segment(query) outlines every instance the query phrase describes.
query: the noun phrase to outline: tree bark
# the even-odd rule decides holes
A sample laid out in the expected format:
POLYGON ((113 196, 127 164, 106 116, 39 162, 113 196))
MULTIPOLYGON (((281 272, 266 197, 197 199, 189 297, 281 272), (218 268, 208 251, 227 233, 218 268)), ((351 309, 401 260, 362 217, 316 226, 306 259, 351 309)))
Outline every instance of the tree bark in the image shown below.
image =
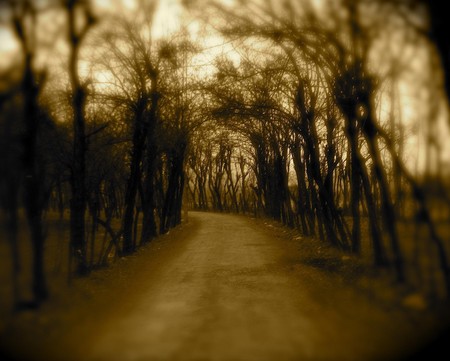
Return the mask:
POLYGON ((130 171, 127 182, 125 198, 125 208, 122 223, 123 236, 122 253, 125 255, 134 252, 133 228, 135 213, 136 197, 138 190, 138 186, 141 180, 142 171, 141 167, 148 130, 148 126, 147 122, 144 118, 146 105, 147 103, 145 98, 140 98, 136 105, 134 121, 134 125, 131 156, 130 171))

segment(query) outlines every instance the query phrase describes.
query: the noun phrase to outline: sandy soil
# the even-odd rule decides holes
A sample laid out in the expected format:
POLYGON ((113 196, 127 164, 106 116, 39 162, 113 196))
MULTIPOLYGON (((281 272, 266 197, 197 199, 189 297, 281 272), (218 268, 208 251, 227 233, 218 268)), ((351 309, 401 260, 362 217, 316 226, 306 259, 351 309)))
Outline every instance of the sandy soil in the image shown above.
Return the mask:
MULTIPOLYGON (((420 296, 389 284, 389 279, 372 275, 359 266, 356 260, 309 239, 304 239, 275 223, 241 216, 191 212, 187 223, 143 248, 134 255, 120 260, 111 267, 94 273, 88 278, 76 280, 72 287, 57 294, 37 312, 22 312, 7 319, 0 335, 1 350, 12 359, 25 360, 89 361, 212 360, 234 361, 341 360, 401 360, 418 355, 421 348, 436 339, 440 326, 447 326, 446 312, 422 308, 420 296)), ((427 359, 431 358, 433 349, 427 350, 427 359)))

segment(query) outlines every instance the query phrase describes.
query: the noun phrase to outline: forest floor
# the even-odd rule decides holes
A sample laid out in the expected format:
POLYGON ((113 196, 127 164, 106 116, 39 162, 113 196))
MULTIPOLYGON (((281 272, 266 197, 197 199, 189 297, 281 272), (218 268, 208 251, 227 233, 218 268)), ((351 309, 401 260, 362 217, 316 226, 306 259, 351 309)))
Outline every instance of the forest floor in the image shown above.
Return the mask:
POLYGON ((53 287, 51 299, 38 310, 13 314, 3 311, 0 326, 0 349, 10 360, 81 361, 145 361, 162 360, 285 361, 289 360, 370 361, 406 360, 412 357, 425 360, 449 359, 449 346, 438 359, 437 340, 445 344, 444 333, 449 325, 448 305, 428 307, 421 295, 408 288, 393 284, 390 276, 372 271, 357 259, 313 239, 305 238, 275 222, 234 215, 190 212, 188 220, 168 234, 158 238, 129 257, 121 258, 109 267, 93 272, 89 277, 76 279, 68 286, 53 287))

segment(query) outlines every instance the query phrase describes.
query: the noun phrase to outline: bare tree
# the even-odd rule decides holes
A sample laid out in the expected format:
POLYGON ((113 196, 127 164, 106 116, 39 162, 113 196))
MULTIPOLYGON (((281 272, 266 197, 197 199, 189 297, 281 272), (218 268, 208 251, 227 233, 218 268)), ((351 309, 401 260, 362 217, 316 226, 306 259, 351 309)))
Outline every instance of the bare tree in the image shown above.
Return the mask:
MULTIPOLYGON (((12 25, 16 37, 19 42, 23 61, 22 68, 22 74, 18 91, 22 100, 24 129, 22 137, 22 145, 21 164, 23 179, 23 202, 30 231, 33 257, 32 288, 34 298, 30 305, 37 306, 49 296, 44 272, 44 246, 45 238, 42 218, 46 200, 43 180, 45 175, 38 149, 39 134, 45 114, 39 103, 39 97, 45 78, 45 71, 40 72, 36 68, 35 61, 38 49, 36 34, 37 28, 36 23, 39 9, 30 1, 17 2, 8 2, 12 25)), ((17 216, 17 205, 15 201, 18 188, 13 185, 9 203, 10 230, 15 272, 17 272, 19 266, 16 242, 17 216)))
POLYGON ((77 275, 85 275, 88 271, 85 226, 85 219, 87 199, 86 186, 86 135, 85 131, 86 123, 85 111, 87 94, 87 83, 82 81, 79 74, 78 62, 81 46, 88 32, 95 23, 95 19, 91 10, 88 2, 76 0, 67 0, 66 4, 67 17, 68 21, 67 32, 68 41, 70 46, 68 64, 68 70, 72 94, 73 130, 73 153, 71 173, 71 186, 72 192, 70 220, 71 222, 71 254, 75 261, 75 267, 77 275), (82 24, 80 28, 78 16, 81 12, 82 16, 82 24))

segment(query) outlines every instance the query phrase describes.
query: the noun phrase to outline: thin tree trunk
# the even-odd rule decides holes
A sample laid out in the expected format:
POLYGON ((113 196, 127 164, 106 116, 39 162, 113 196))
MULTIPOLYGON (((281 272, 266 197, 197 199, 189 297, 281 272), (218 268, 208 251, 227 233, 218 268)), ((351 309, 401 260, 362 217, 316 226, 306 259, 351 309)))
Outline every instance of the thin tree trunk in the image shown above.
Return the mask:
POLYGON ((396 217, 392 202, 388 185, 386 179, 386 174, 384 170, 381 158, 380 150, 377 143, 376 136, 376 128, 373 120, 370 115, 370 107, 368 112, 369 116, 365 119, 363 129, 374 164, 375 175, 380 188, 382 207, 382 218, 389 235, 394 259, 393 261, 398 281, 402 283, 405 279, 403 260, 397 232, 396 217))
POLYGON ((297 184, 297 211, 300 218, 300 221, 302 232, 305 236, 309 236, 310 232, 306 219, 306 185, 305 185, 303 168, 301 164, 300 151, 300 145, 293 145, 291 148, 291 153, 294 165, 294 169, 296 174, 297 184))
POLYGON ((166 233, 169 229, 178 225, 181 221, 181 215, 182 197, 184 186, 184 171, 183 167, 184 163, 184 157, 186 146, 180 143, 179 148, 173 151, 171 157, 171 165, 169 175, 169 182, 165 197, 163 208, 160 228, 162 233, 166 233))
POLYGON ((40 117, 39 113, 38 98, 39 90, 34 78, 31 68, 31 58, 29 58, 26 67, 23 85, 23 89, 25 105, 25 123, 24 152, 24 169, 25 173, 24 186, 24 204, 31 237, 33 260, 33 272, 32 289, 35 303, 38 304, 45 300, 48 296, 48 291, 45 278, 44 265, 44 246, 45 238, 42 225, 42 216, 44 204, 43 185, 42 186, 43 174, 39 172, 37 142, 40 117))
POLYGON ((86 3, 83 3, 78 0, 67 0, 68 22, 68 35, 70 44, 69 67, 69 76, 72 89, 73 133, 73 156, 71 174, 71 185, 72 191, 70 225, 71 232, 70 236, 71 250, 76 261, 76 274, 81 275, 88 273, 88 268, 86 256, 85 221, 86 206, 87 202, 86 185, 86 147, 85 124, 85 113, 86 91, 84 87, 80 82, 78 71, 78 57, 81 43, 88 30, 93 24, 93 18, 86 3), (81 29, 77 27, 78 21, 76 18, 79 15, 78 10, 84 11, 84 18, 86 21, 81 29))
POLYGON ((382 241, 383 241, 378 223, 378 219, 377 215, 375 202, 371 190, 370 182, 365 168, 361 167, 361 179, 362 183, 367 206, 368 213, 369 219, 369 228, 371 236, 374 255, 374 262, 375 266, 384 266, 388 264, 387 258, 384 249, 382 241))
POLYGON ((136 110, 134 122, 134 129, 133 133, 130 172, 127 183, 125 198, 125 207, 122 224, 123 234, 122 252, 124 255, 132 253, 134 250, 133 243, 133 227, 135 215, 135 210, 136 198, 138 190, 138 186, 141 180, 142 170, 141 172, 141 167, 148 128, 147 124, 145 124, 144 115, 146 104, 146 100, 141 97, 136 105, 136 110))
POLYGON ((353 120, 347 114, 346 121, 346 133, 350 148, 350 181, 351 203, 352 225, 352 238, 351 249, 353 253, 359 253, 361 248, 361 229, 360 206, 360 185, 361 163, 359 156, 358 143, 358 133, 357 129, 353 123, 353 120))

